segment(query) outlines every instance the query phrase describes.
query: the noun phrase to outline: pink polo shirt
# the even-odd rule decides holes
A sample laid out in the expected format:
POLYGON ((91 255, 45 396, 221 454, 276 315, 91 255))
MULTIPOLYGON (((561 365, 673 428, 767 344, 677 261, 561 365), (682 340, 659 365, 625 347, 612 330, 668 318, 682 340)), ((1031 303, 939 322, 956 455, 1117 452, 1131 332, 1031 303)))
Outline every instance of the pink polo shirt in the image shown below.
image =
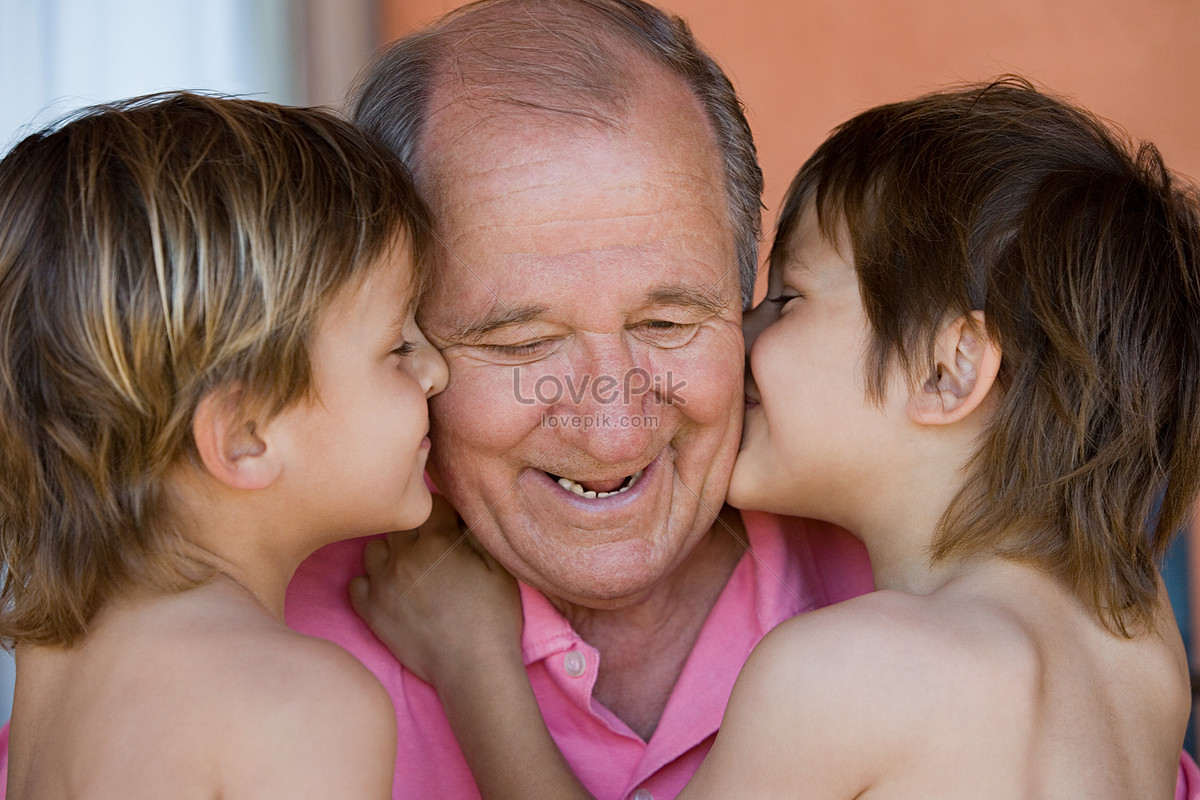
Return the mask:
MULTIPOLYGON (((574 771, 599 800, 674 798, 698 767, 712 743, 737 674, 753 647, 772 627, 795 614, 855 596, 873 588, 865 550, 854 537, 830 525, 745 512, 751 552, 743 556, 709 616, 649 743, 591 697, 601 655, 576 634, 544 596, 527 586, 521 586, 525 617, 523 652, 532 686, 550 731, 574 771)), ((402 668, 351 610, 345 588, 349 578, 362 573, 361 554, 366 539, 329 545, 304 563, 289 586, 286 621, 296 630, 335 641, 357 656, 388 689, 396 708, 399 734, 394 798, 476 798, 480 797, 434 691, 402 668)))

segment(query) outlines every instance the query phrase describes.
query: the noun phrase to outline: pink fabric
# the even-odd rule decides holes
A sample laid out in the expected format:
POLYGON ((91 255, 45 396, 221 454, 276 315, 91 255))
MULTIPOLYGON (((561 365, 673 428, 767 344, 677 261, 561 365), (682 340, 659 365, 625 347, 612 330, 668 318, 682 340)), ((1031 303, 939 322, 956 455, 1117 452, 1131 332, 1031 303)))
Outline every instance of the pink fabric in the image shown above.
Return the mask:
POLYGON ((1181 756, 1175 796, 1175 800, 1200 800, 1200 770, 1191 756, 1185 751, 1181 756))
MULTIPOLYGON (((748 512, 744 515, 752 552, 743 557, 710 615, 651 740, 647 744, 590 696, 597 675, 598 653, 578 636, 542 594, 526 586, 521 587, 526 619, 523 649, 530 679, 552 735, 587 788, 601 800, 618 800, 643 787, 657 800, 674 797, 687 782, 710 747, 738 671, 756 642, 773 627, 790 616, 870 591, 871 579, 864 549, 856 539, 833 526, 748 512)), ((361 555, 365 539, 325 547, 301 566, 288 591, 287 620, 294 629, 336 641, 364 662, 388 689, 396 708, 399 734, 394 798, 479 798, 478 793, 433 689, 405 671, 351 611, 344 586, 350 578, 361 573, 361 555)))

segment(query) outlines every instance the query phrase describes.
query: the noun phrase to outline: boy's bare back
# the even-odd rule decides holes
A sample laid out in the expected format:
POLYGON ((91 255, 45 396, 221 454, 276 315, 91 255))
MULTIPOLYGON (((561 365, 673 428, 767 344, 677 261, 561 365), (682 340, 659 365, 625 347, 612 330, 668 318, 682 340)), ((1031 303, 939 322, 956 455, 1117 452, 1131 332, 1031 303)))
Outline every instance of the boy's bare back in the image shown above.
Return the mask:
POLYGON ((1164 612, 1155 631, 1130 640, 1113 635, 1067 592, 1038 570, 1010 563, 992 561, 927 595, 882 591, 790 620, 768 635, 749 660, 736 686, 719 739, 705 762, 685 798, 730 796, 732 790, 763 798, 885 797, 890 798, 1117 798, 1173 796, 1189 694, 1186 659, 1173 618, 1164 612))
POLYGON ((279 625, 248 592, 226 578, 177 595, 127 597, 101 612, 88 639, 75 648, 23 647, 13 719, 23 736, 13 739, 10 757, 10 797, 289 797, 387 797, 395 754, 395 719, 385 692, 364 667, 335 645, 291 632, 279 625))

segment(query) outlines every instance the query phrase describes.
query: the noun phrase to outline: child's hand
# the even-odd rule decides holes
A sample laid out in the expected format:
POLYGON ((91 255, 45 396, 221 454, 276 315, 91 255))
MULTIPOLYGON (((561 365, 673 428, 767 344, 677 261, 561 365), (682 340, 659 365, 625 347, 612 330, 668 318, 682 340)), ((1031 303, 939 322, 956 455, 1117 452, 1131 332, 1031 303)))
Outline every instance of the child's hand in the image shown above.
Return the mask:
POLYGON ((435 495, 432 517, 416 531, 396 532, 368 544, 363 556, 367 575, 353 579, 348 587, 354 609, 405 666, 436 689, 484 799, 538 796, 594 800, 572 774, 545 726, 525 670, 520 645, 523 620, 520 596, 515 580, 461 530, 457 515, 444 499, 435 495))
POLYGON ((520 598, 516 582, 497 562, 479 548, 461 528, 457 514, 443 498, 435 495, 431 518, 415 531, 395 532, 369 543, 363 555, 366 574, 350 581, 349 594, 354 609, 376 635, 409 670, 435 687, 474 667, 499 658, 522 665, 520 643, 523 621, 520 598))

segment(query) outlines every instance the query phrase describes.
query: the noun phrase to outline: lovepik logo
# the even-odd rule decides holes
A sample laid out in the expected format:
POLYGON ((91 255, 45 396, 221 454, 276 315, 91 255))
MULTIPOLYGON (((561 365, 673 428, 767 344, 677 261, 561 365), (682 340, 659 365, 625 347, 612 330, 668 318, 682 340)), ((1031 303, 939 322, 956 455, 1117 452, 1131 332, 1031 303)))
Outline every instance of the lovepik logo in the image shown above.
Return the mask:
POLYGON ((671 373, 653 375, 640 367, 629 370, 621 377, 610 375, 541 375, 534 381, 531 393, 527 395, 522 387, 521 368, 513 369, 513 394, 518 403, 525 405, 555 405, 565 400, 577 406, 590 398, 595 404, 606 405, 618 402, 628 404, 635 396, 653 392, 667 405, 686 405, 686 400, 678 393, 688 385, 685 380, 675 381, 671 373))

